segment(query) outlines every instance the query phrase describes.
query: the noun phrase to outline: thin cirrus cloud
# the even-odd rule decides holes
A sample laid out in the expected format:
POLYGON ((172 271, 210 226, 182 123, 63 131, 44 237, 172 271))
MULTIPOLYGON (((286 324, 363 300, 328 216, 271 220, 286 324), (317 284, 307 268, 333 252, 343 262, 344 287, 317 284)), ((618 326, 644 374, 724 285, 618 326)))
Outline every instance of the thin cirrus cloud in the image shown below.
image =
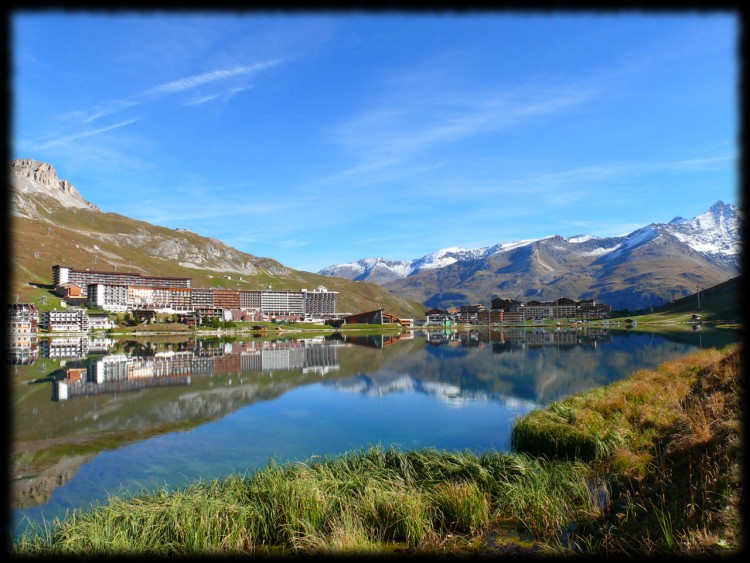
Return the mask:
POLYGON ((242 75, 254 74, 260 70, 279 64, 281 60, 276 59, 250 65, 241 65, 228 69, 224 69, 216 70, 164 83, 152 88, 150 92, 155 93, 178 93, 218 81, 242 75))
POLYGON ((382 108, 367 111, 343 124, 333 133, 334 139, 339 146, 360 162, 334 177, 348 177, 395 165, 439 146, 469 138, 484 133, 499 131, 516 125, 526 120, 558 112, 585 102, 592 96, 592 92, 584 91, 564 94, 546 99, 531 101, 516 101, 499 97, 490 98, 485 101, 464 104, 457 108, 449 109, 440 108, 439 101, 428 108, 423 105, 382 108))
POLYGON ((185 107, 198 106, 213 100, 220 96, 217 94, 212 94, 188 101, 180 104, 185 107))
POLYGON ((293 201, 279 201, 244 205, 224 206, 220 204, 204 202, 203 205, 176 207, 170 198, 168 204, 156 203, 145 208, 139 204, 138 209, 132 212, 140 219, 157 224, 168 224, 178 222, 207 220, 239 216, 243 217, 252 216, 260 223, 266 218, 271 221, 280 216, 298 212, 299 204, 293 201))
MULTIPOLYGON (((97 120, 143 105, 148 94, 177 94, 189 91, 200 86, 242 75, 251 75, 261 70, 281 63, 280 58, 249 65, 236 66, 229 69, 220 69, 157 85, 134 99, 122 99, 114 100, 100 104, 90 113, 86 115, 81 112, 74 112, 68 115, 68 119, 73 119, 85 126, 97 120)), ((93 136, 126 126, 141 121, 138 117, 95 129, 90 129, 33 144, 33 148, 37 150, 63 145, 84 138, 93 136)), ((200 105, 218 97, 220 94, 208 94, 180 104, 184 107, 200 105)), ((248 86, 235 86, 229 92, 233 94, 251 88, 248 86)))
POLYGON ((84 124, 90 123, 96 120, 128 109, 137 105, 137 102, 126 99, 122 99, 120 100, 116 100, 96 107, 94 113, 86 116, 82 119, 84 124))
POLYGON ((135 123, 141 119, 137 118, 124 121, 105 127, 97 129, 93 129, 57 138, 44 143, 38 144, 33 148, 38 149, 45 149, 53 146, 62 145, 79 139, 96 135, 116 129, 135 123))

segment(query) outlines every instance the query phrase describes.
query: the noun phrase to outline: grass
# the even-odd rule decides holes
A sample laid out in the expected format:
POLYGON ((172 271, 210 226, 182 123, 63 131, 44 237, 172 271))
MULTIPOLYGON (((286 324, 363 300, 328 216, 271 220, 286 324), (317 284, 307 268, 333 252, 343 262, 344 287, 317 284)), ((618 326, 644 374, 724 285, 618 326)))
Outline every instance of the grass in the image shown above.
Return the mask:
POLYGON ((515 425, 511 435, 511 445, 516 450, 538 455, 582 459, 589 461, 613 457, 616 463, 625 464, 629 460, 635 462, 630 469, 635 473, 644 470, 659 437, 677 423, 681 415, 680 404, 687 398, 701 371, 715 364, 722 356, 722 351, 711 349, 660 365, 656 370, 639 370, 629 377, 608 386, 570 397, 543 410, 534 411, 515 425))
POLYGON ((742 547, 739 511, 742 487, 741 466, 742 375, 740 345, 734 345, 722 350, 703 351, 660 366, 656 370, 638 372, 627 380, 574 397, 547 411, 533 412, 514 428, 516 444, 523 451, 542 450, 548 453, 556 451, 565 458, 587 459, 592 470, 610 489, 610 499, 604 514, 581 518, 581 525, 571 542, 587 552, 607 555, 641 553, 649 554, 702 555, 739 551, 742 547), (608 432, 616 432, 620 442, 613 448, 601 447, 586 450, 583 445, 605 442, 608 432), (557 435, 581 436, 580 443, 573 440, 561 448, 557 435), (541 440, 536 445, 530 439, 541 440))
POLYGON ((160 555, 247 552, 259 554, 329 552, 380 553, 399 545, 427 552, 437 549, 453 536, 477 537, 496 519, 531 518, 528 523, 541 533, 554 535, 570 515, 546 510, 553 498, 566 500, 555 504, 574 508, 589 503, 584 466, 573 462, 555 462, 551 471, 548 463, 519 454, 491 453, 479 456, 466 452, 402 451, 377 447, 344 456, 282 465, 274 462, 248 476, 233 475, 219 480, 199 482, 177 491, 164 490, 127 497, 113 497, 104 505, 86 512, 76 511, 62 521, 55 521, 37 537, 29 533, 13 546, 17 554, 56 555, 134 553, 160 555))
POLYGON ((108 502, 89 511, 78 511, 26 534, 12 545, 15 555, 97 555, 124 554, 175 555, 234 553, 268 555, 288 554, 487 553, 489 541, 499 530, 514 529, 532 540, 524 549, 560 554, 584 553, 609 555, 737 553, 742 547, 739 512, 741 489, 741 393, 740 346, 735 345, 721 351, 705 351, 633 375, 630 379, 567 399, 543 411, 534 411, 519 421, 513 431, 515 452, 470 453, 374 447, 331 458, 315 458, 306 463, 272 463, 252 473, 192 484, 184 489, 110 498, 108 502))

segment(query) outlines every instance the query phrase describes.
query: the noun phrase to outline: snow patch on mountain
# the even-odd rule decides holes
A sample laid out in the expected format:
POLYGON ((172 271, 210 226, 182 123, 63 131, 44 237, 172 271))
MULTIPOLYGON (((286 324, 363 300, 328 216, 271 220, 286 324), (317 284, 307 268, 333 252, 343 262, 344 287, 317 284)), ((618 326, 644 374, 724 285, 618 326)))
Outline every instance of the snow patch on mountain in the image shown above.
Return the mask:
MULTIPOLYGON (((473 249, 450 247, 439 250, 414 260, 394 261, 377 258, 366 258, 350 263, 330 266, 320 271, 321 275, 337 276, 352 279, 366 280, 373 276, 372 281, 404 278, 421 271, 437 269, 460 263, 481 260, 492 255, 503 253, 546 240, 555 239, 553 249, 562 252, 571 252, 581 257, 614 261, 662 236, 670 235, 702 255, 709 255, 721 261, 732 260, 739 254, 740 228, 741 215, 737 207, 718 201, 706 212, 692 219, 685 219, 679 216, 664 224, 651 224, 624 235, 602 239, 596 236, 581 234, 566 238, 553 235, 541 238, 502 243, 473 249), (566 247, 562 242, 575 246, 580 245, 580 249, 566 247)), ((549 271, 555 271, 550 265, 541 261, 537 257, 536 261, 540 267, 549 271)))
POLYGON ((492 248, 496 249, 494 253, 504 252, 510 250, 531 244, 539 240, 544 240, 542 239, 528 239, 514 242, 504 243, 499 244, 492 248))
POLYGON ((590 235, 575 235, 577 236, 570 237, 566 239, 568 242, 573 243, 581 243, 598 238, 590 235))
POLYGON ((738 216, 739 212, 735 206, 725 204, 720 200, 704 213, 691 220, 684 220, 677 223, 671 223, 666 226, 668 232, 697 252, 715 255, 733 256, 739 254, 739 247, 736 241, 740 239, 738 216))

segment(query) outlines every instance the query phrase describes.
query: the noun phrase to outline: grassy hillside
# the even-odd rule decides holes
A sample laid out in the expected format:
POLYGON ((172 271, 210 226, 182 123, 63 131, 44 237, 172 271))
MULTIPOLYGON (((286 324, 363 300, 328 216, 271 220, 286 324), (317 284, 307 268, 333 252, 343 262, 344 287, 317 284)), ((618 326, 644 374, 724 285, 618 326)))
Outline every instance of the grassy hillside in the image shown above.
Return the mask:
POLYGON ((314 289, 321 285, 339 293, 338 310, 342 312, 361 312, 381 307, 401 317, 422 318, 425 309, 421 304, 398 297, 374 284, 354 282, 291 269, 274 260, 242 253, 217 241, 191 232, 174 230, 127 218, 118 214, 66 209, 45 203, 46 210, 38 206, 43 219, 10 216, 11 242, 9 301, 38 303, 43 296, 51 306, 60 301, 50 294, 52 279, 51 265, 62 264, 81 269, 112 271, 129 271, 152 275, 190 277, 194 287, 218 287, 238 289, 264 289, 271 285, 274 290, 314 289), (201 269, 183 266, 180 262, 194 262, 197 255, 203 261, 201 269), (184 257, 185 249, 191 254, 184 257))
POLYGON ((629 317, 636 318, 639 322, 656 323, 665 323, 686 322, 691 320, 693 314, 700 314, 703 322, 729 324, 741 323, 741 299, 742 275, 689 296, 687 296, 653 310, 648 313, 629 317))

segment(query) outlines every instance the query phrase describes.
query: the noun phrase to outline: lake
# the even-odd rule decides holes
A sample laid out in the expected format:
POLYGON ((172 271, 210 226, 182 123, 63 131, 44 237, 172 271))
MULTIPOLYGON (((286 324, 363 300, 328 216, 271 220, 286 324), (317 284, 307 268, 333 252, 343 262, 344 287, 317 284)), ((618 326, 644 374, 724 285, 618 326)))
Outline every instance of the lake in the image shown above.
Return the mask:
POLYGON ((740 339, 737 331, 707 329, 666 333, 604 329, 554 330, 482 330, 473 331, 413 331, 395 335, 358 336, 343 334, 312 338, 177 339, 164 336, 145 340, 70 338, 40 339, 37 355, 10 369, 13 382, 11 497, 13 535, 23 530, 27 521, 48 521, 70 510, 106 500, 108 494, 181 486, 198 479, 213 479, 233 472, 246 473, 275 459, 284 461, 339 454, 373 445, 481 451, 489 449, 507 450, 514 419, 572 394, 599 387, 701 348, 725 346, 740 339))

